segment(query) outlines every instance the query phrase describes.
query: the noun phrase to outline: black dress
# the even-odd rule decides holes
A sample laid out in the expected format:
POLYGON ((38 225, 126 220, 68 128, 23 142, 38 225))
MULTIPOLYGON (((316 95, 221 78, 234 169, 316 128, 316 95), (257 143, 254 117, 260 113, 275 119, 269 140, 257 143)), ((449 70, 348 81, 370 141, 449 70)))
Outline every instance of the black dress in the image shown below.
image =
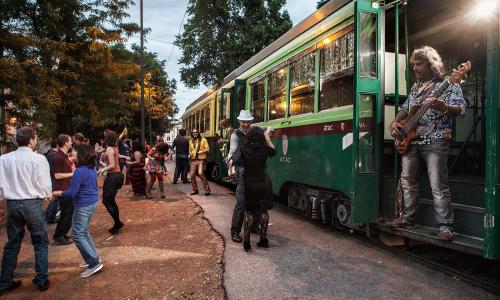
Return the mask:
POLYGON ((276 151, 266 145, 260 144, 253 144, 247 143, 240 146, 234 154, 232 159, 239 165, 244 165, 245 196, 245 210, 254 212, 261 210, 266 211, 273 208, 272 183, 266 171, 266 161, 269 156, 274 156, 276 151))

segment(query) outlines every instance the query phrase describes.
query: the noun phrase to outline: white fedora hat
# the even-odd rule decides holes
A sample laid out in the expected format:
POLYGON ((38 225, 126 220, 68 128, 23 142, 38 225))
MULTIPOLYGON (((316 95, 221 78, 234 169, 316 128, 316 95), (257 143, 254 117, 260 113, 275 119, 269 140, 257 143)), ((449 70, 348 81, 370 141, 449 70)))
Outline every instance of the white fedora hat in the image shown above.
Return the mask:
POLYGON ((241 110, 239 116, 238 115, 237 120, 244 121, 252 121, 254 119, 249 111, 245 110, 241 110))

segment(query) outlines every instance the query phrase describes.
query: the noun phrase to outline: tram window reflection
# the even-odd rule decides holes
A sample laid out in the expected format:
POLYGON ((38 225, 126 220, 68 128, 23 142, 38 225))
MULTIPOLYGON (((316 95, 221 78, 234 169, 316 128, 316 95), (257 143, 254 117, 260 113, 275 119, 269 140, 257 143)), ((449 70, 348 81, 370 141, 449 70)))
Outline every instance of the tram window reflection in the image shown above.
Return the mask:
POLYGON ((254 118, 254 122, 264 122, 265 97, 265 88, 264 90, 265 85, 264 78, 256 82, 251 85, 251 111, 254 118))
POLYGON ((268 103, 269 120, 279 119, 285 117, 286 105, 286 69, 283 67, 269 75, 268 84, 268 89, 269 105, 268 103))
POLYGON ((359 71, 360 77, 368 77, 377 78, 377 57, 376 53, 377 47, 377 15, 374 13, 365 12, 361 12, 361 21, 360 44, 359 71))
POLYGON ((292 116, 314 112, 314 102, 315 80, 315 64, 314 53, 309 53, 291 64, 290 69, 290 115, 292 116))
POLYGON ((328 39, 329 43, 325 44, 320 51, 320 85, 319 108, 320 111, 328 109, 346 106, 353 104, 354 86, 354 32, 352 31, 334 40, 331 38, 328 39))

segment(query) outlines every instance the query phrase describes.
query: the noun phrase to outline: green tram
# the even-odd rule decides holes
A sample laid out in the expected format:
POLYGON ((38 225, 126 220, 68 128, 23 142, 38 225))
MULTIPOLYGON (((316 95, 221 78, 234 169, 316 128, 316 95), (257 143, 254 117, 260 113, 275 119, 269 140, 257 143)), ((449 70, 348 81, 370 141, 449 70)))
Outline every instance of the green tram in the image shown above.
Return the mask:
POLYGON ((236 116, 241 109, 250 109, 257 124, 274 127, 273 139, 278 154, 267 162, 275 194, 287 199, 289 207, 302 211, 306 216, 334 226, 348 227, 372 233, 381 231, 494 259, 500 258, 500 219, 500 203, 497 199, 496 190, 500 183, 498 145, 500 130, 499 111, 500 1, 433 0, 385 1, 366 1, 332 0, 228 75, 220 86, 213 87, 190 105, 182 116, 183 125, 188 131, 196 127, 212 143, 208 171, 218 181, 227 175, 216 140, 221 131, 219 120, 227 118, 237 127, 236 116), (453 120, 453 134, 449 156, 449 180, 455 217, 455 239, 451 242, 443 242, 436 238, 433 202, 426 171, 421 169, 419 180, 420 193, 417 227, 413 229, 392 229, 382 223, 396 215, 395 195, 400 174, 400 158, 387 129, 414 80, 408 61, 411 50, 424 45, 431 45, 440 52, 448 72, 466 60, 472 61, 472 70, 461 85, 468 106, 466 116, 453 120), (477 18, 472 12, 485 13, 477 18))

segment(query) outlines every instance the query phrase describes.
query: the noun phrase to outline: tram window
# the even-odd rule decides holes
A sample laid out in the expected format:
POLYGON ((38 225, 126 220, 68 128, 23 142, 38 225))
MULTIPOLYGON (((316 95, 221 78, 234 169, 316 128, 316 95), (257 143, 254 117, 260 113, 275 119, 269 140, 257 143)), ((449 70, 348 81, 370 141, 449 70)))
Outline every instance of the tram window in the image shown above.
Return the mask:
POLYGON ((376 96, 377 95, 367 94, 359 94, 358 117, 359 132, 358 161, 358 173, 371 173, 375 172, 375 144, 374 142, 375 126, 376 96))
POLYGON ((315 74, 315 59, 314 53, 310 53, 291 64, 290 69, 290 95, 291 99, 290 104, 290 115, 293 116, 308 113, 312 113, 314 109, 315 74))
POLYGON ((205 108, 205 116, 204 123, 205 131, 211 130, 210 129, 210 105, 207 105, 205 108))
POLYGON ((361 17, 360 24, 361 28, 360 35, 360 50, 359 63, 360 61, 359 71, 360 77, 368 77, 377 78, 377 16, 375 13, 365 12, 360 12, 361 17))
POLYGON ((201 131, 201 118, 200 120, 201 112, 199 111, 197 112, 196 113, 196 128, 200 133, 201 131))
POLYGON ((221 102, 221 96, 219 93, 216 97, 215 102, 215 125, 216 131, 220 130, 219 125, 220 119, 221 115, 220 117, 221 106, 220 108, 221 102))
POLYGON ((320 51, 320 86, 319 111, 323 110, 351 105, 353 104, 354 82, 353 72, 354 62, 354 32, 352 31, 323 46, 320 51))
POLYGON ((269 120, 279 119, 285 117, 286 105, 286 69, 283 67, 269 75, 268 84, 268 93, 269 101, 268 108, 269 120))
POLYGON ((205 124, 205 110, 204 108, 200 110, 200 132, 204 132, 206 131, 205 124))
POLYGON ((236 108, 235 112, 238 114, 240 111, 245 109, 245 90, 244 86, 240 85, 238 85, 236 89, 236 108))
POLYGON ((264 83, 264 79, 261 79, 251 85, 251 108, 252 114, 254 118, 254 122, 260 122, 264 121, 265 96, 264 83))
POLYGON ((223 117, 223 119, 229 119, 230 117, 230 101, 231 95, 229 92, 225 92, 223 95, 224 98, 223 103, 223 107, 224 107, 222 111, 223 117))

